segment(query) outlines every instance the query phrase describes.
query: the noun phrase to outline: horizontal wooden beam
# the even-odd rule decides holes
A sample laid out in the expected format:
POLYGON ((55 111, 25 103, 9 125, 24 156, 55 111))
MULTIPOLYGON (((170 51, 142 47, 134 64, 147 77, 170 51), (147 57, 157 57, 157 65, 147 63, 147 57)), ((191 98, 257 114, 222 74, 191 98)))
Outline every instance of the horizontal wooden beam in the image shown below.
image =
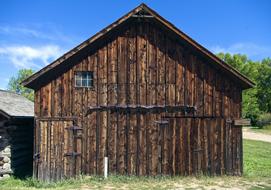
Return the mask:
POLYGON ((65 117, 55 116, 53 117, 36 117, 36 120, 41 121, 64 121, 62 120, 69 121, 77 121, 78 118, 76 117, 65 117))
POLYGON ((135 105, 110 105, 106 106, 101 106, 93 107, 89 107, 86 115, 90 114, 96 111, 106 111, 124 113, 163 113, 161 112, 170 113, 180 112, 187 113, 193 113, 196 111, 196 107, 192 106, 176 105, 177 106, 165 105, 153 105, 149 106, 135 105))
POLYGON ((251 125, 251 120, 249 119, 235 119, 233 122, 234 126, 247 126, 251 125))

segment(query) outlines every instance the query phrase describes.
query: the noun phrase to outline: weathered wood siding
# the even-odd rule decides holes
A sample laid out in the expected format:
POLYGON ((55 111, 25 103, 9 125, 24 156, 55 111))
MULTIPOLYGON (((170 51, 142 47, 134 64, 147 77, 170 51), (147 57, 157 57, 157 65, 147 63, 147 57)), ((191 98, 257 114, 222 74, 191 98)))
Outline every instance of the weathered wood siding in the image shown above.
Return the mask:
POLYGON ((232 126, 230 119, 240 118, 241 110, 241 89, 223 73, 210 66, 207 60, 181 44, 172 36, 151 22, 137 22, 123 27, 118 33, 107 39, 93 52, 84 57, 69 70, 35 92, 35 113, 36 117, 35 146, 35 152, 40 154, 39 158, 34 162, 35 174, 40 180, 57 179, 78 174, 96 174, 101 175, 103 171, 103 161, 105 156, 109 156, 109 173, 136 175, 188 175, 200 173, 213 175, 228 174, 240 175, 242 171, 242 128, 232 126), (154 106, 172 106, 179 105, 196 107, 198 111, 186 113, 181 112, 169 113, 142 112, 130 113, 103 111, 97 111, 87 114, 88 107, 109 106, 113 105, 124 106, 131 105, 154 106), (74 71, 94 71, 94 88, 74 88, 74 71), (68 133, 64 126, 68 124, 78 126, 83 130, 76 130, 76 139, 69 140, 68 133), (76 152, 81 154, 70 156, 63 156, 69 152, 76 152), (167 125, 159 124, 159 121, 169 121, 167 125), (56 166, 60 170, 54 171, 56 166))

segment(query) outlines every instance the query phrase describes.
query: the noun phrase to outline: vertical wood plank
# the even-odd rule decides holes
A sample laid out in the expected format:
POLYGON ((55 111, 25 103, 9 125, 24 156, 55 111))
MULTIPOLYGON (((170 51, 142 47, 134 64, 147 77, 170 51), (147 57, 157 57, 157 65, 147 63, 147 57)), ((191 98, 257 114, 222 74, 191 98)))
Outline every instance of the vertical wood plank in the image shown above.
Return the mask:
MULTIPOLYGON (((109 72, 108 79, 108 86, 109 84, 108 91, 108 102, 110 106, 117 105, 117 99, 118 99, 117 95, 117 91, 118 85, 117 87, 118 69, 118 65, 117 63, 118 59, 117 54, 118 56, 117 45, 117 39, 113 39, 111 43, 108 46, 108 74, 109 72)), ((109 120, 110 122, 108 127, 108 133, 110 134, 108 138, 109 148, 108 152, 109 162, 109 173, 116 174, 117 150, 118 149, 117 142, 117 128, 118 124, 117 117, 117 113, 110 113, 109 120)))
MULTIPOLYGON (((129 100, 128 104, 131 105, 137 105, 136 98, 136 49, 137 44, 136 43, 136 30, 135 26, 133 26, 129 28, 130 30, 128 36, 128 40, 127 44, 128 54, 127 56, 128 60, 127 64, 129 64, 128 68, 128 79, 129 87, 128 91, 129 95, 129 100)), ((129 121, 128 142, 128 158, 127 173, 130 175, 136 175, 136 155, 137 145, 136 126, 137 128, 136 121, 136 114, 130 114, 128 119, 129 121)))
MULTIPOLYGON (((139 80, 138 79, 139 91, 139 104, 142 105, 146 105, 146 86, 147 66, 147 51, 146 30, 146 23, 140 23, 138 28, 137 51, 137 57, 138 71, 137 75, 139 80)), ((139 167, 139 175, 146 175, 146 167, 147 163, 146 158, 147 153, 146 152, 146 127, 144 127, 146 124, 146 116, 145 114, 141 114, 139 115, 140 119, 139 140, 138 146, 139 144, 139 149, 140 153, 139 158, 140 158, 139 167)))
POLYGON ((195 70, 195 84, 196 88, 195 97, 195 105, 197 109, 196 115, 199 116, 203 116, 204 110, 204 74, 204 67, 202 62, 198 60, 196 61, 195 70))
MULTIPOLYGON (((99 91, 98 89, 98 97, 99 95, 98 101, 98 105, 101 106, 107 106, 107 47, 105 46, 98 51, 98 79, 99 86, 98 84, 99 91)), ((102 111, 98 113, 99 115, 99 123, 98 128, 99 126, 99 137, 98 135, 99 143, 98 161, 97 168, 97 173, 102 176, 104 165, 104 158, 106 154, 106 141, 107 121, 107 115, 106 111, 102 111)))
MULTIPOLYGON (((127 72, 126 55, 126 41, 125 34, 122 34, 122 36, 118 37, 118 105, 122 105, 122 106, 126 105, 126 77, 127 72)), ((118 166, 118 171, 120 174, 124 174, 126 169, 125 166, 126 161, 125 160, 125 144, 126 140, 125 137, 125 132, 126 118, 125 114, 120 113, 118 116, 118 154, 117 158, 118 166)))

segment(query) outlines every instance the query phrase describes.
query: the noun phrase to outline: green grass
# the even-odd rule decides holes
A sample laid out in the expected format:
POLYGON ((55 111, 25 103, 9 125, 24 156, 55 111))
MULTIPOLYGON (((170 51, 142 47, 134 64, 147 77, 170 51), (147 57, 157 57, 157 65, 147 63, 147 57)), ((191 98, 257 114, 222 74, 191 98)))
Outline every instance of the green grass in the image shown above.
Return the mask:
POLYGON ((247 177, 267 177, 271 178, 271 143, 263 142, 260 141, 244 140, 244 176, 247 177))
POLYGON ((238 177, 229 176, 213 177, 202 176, 194 177, 139 177, 115 176, 111 176, 106 180, 100 177, 93 177, 81 176, 76 179, 72 179, 54 183, 45 183, 39 182, 30 178, 25 180, 16 179, 12 178, 0 181, 0 190, 11 190, 16 189, 20 190, 27 189, 25 190, 38 189, 66 189, 64 190, 73 189, 144 189, 196 189, 204 189, 207 187, 210 189, 217 189, 218 187, 227 188, 235 187, 251 189, 271 189, 271 143, 248 140, 244 140, 244 177, 238 177))

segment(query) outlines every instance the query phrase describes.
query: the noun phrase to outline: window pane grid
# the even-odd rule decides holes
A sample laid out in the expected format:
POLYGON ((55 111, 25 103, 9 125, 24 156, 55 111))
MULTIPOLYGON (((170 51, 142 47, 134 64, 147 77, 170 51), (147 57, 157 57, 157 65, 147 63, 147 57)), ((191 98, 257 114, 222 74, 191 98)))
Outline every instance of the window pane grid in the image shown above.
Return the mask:
POLYGON ((80 72, 76 72, 75 75, 75 86, 78 87, 93 87, 93 72, 87 71, 84 71, 80 72))

